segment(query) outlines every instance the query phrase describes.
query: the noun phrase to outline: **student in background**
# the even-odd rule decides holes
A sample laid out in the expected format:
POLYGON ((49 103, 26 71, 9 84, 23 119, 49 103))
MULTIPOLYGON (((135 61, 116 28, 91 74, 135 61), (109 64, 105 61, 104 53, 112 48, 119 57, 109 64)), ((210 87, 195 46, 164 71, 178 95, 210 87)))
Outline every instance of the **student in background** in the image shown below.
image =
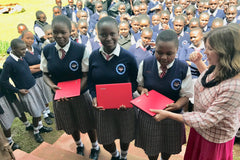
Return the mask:
POLYGON ((81 95, 76 97, 70 98, 66 98, 62 97, 59 101, 55 100, 53 102, 53 106, 55 115, 57 130, 64 130, 68 134, 72 136, 76 144, 77 154, 84 155, 84 145, 81 140, 79 132, 88 133, 90 139, 92 143, 92 147, 91 152, 89 157, 92 159, 98 159, 98 155, 100 150, 97 140, 96 133, 94 129, 93 117, 90 105, 91 105, 91 102, 89 94, 86 90, 86 84, 88 68, 88 61, 89 53, 85 46, 70 40, 71 26, 71 21, 65 16, 61 15, 54 18, 52 22, 53 36, 56 42, 50 44, 45 47, 41 56, 41 61, 40 68, 44 73, 43 77, 45 82, 49 85, 53 92, 55 93, 57 89, 61 89, 57 85, 58 82, 61 82, 78 79, 81 79, 81 95))
POLYGON ((116 106, 120 109, 115 109, 107 110, 103 111, 101 106, 97 106, 97 102, 95 85, 99 84, 103 84, 124 83, 131 82, 132 86, 132 92, 136 91, 137 84, 136 80, 138 67, 135 59, 133 55, 126 50, 120 47, 118 43, 119 34, 117 21, 111 17, 104 17, 97 23, 98 36, 101 42, 102 47, 92 52, 89 59, 89 69, 88 84, 90 93, 93 99, 91 104, 95 107, 94 109, 96 121, 97 131, 99 141, 103 146, 112 156, 111 160, 126 160, 129 144, 135 137, 135 112, 134 108, 127 109, 123 106, 116 106), (115 142, 116 139, 120 139, 120 143, 121 153, 117 150, 115 142))
POLYGON ((57 16, 62 14, 62 11, 60 7, 58 6, 54 6, 53 9, 53 19, 56 15, 57 16))
POLYGON ((211 30, 215 29, 216 28, 224 26, 223 25, 223 19, 219 18, 215 18, 212 23, 211 30))
POLYGON ((45 33, 47 39, 46 40, 42 45, 42 47, 41 45, 42 49, 48 44, 55 42, 54 37, 53 39, 52 26, 50 25, 46 25, 46 27, 45 25, 43 29, 45 33))
MULTIPOLYGON (((173 100, 174 100, 174 103, 168 104, 166 110, 170 111, 177 114, 181 115, 182 107, 187 104, 190 96, 191 98, 193 91, 192 80, 190 70, 187 64, 177 59, 175 59, 178 48, 178 39, 177 35, 174 31, 170 30, 160 32, 156 40, 155 56, 151 56, 142 61, 139 66, 139 70, 137 79, 138 83, 138 89, 137 89, 140 94, 146 94, 147 96, 149 90, 155 90, 160 93, 173 100)), ((140 110, 137 121, 137 125, 135 145, 143 149, 148 156, 150 160, 157 160, 160 152, 161 152, 161 160, 168 160, 172 154, 177 154, 181 152, 182 144, 186 143, 185 130, 184 125, 174 120, 167 119, 159 123, 155 121, 154 117, 151 116, 144 112, 140 110)))
POLYGON ((135 40, 134 37, 130 31, 130 27, 128 22, 126 21, 122 21, 119 25, 119 32, 120 36, 118 42, 121 47, 127 50, 134 44, 137 42, 135 40))
POLYGON ((46 22, 47 18, 46 15, 43 11, 39 10, 36 13, 36 19, 34 23, 34 31, 35 33, 41 41, 43 43, 46 39, 45 32, 44 34, 43 27, 49 23, 46 22))
POLYGON ((207 12, 204 12, 200 14, 199 19, 199 23, 200 21, 199 25, 203 32, 204 33, 208 32, 209 30, 210 32, 209 24, 208 26, 210 16, 209 15, 207 12))

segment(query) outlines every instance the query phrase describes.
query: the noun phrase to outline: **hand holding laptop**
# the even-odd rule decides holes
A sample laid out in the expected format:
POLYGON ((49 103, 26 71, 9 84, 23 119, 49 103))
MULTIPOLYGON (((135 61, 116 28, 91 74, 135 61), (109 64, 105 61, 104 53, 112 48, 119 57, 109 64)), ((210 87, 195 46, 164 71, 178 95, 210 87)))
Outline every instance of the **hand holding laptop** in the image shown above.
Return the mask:
POLYGON ((103 106, 97 106, 97 98, 95 96, 92 101, 92 103, 93 107, 94 107, 100 110, 105 110, 103 106))

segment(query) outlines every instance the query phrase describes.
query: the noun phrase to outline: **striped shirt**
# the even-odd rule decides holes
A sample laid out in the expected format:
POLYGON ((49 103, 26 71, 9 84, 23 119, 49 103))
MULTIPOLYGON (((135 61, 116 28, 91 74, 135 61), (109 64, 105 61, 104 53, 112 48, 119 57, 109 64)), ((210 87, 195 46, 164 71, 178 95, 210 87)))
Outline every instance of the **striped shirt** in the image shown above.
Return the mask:
POLYGON ((184 113, 183 116, 185 123, 191 127, 192 127, 202 136, 207 140, 214 143, 224 143, 234 138, 240 125, 239 121, 240 105, 240 79, 233 78, 226 80, 215 86, 210 88, 204 88, 201 83, 201 78, 204 73, 203 73, 200 78, 196 81, 195 86, 195 93, 194 112, 184 113))

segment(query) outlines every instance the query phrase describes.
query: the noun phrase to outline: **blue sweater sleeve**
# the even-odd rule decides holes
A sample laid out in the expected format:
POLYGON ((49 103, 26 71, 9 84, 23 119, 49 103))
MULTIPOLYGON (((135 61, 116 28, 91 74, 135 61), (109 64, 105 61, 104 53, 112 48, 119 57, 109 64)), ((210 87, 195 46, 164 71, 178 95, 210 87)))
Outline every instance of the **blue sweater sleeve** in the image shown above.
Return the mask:
POLYGON ((132 92, 136 91, 138 85, 137 81, 138 67, 137 62, 135 58, 134 56, 130 65, 129 78, 132 85, 132 92))
POLYGON ((93 53, 92 53, 89 59, 89 65, 88 78, 87 83, 91 97, 94 98, 96 97, 96 92, 95 83, 93 82, 92 75, 92 61, 93 63, 92 58, 93 60, 92 56, 93 58, 93 53))
POLYGON ((0 78, 0 82, 1 86, 5 88, 7 90, 11 92, 18 93, 19 91, 19 89, 10 84, 9 80, 10 76, 10 75, 12 68, 10 64, 5 62, 3 66, 3 68, 0 78))

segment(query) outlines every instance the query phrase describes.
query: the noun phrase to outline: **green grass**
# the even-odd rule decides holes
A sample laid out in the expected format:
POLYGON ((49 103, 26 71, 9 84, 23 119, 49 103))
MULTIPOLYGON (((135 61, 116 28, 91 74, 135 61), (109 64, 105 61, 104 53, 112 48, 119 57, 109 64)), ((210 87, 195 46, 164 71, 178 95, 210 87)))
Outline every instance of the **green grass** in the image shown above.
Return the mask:
POLYGON ((0 39, 0 56, 5 56, 6 54, 7 49, 9 48, 10 44, 8 41, 1 41, 0 39))
MULTIPOLYGON (((34 140, 33 131, 26 131, 25 129, 25 125, 17 118, 16 118, 13 123, 12 128, 12 136, 15 142, 21 146, 21 150, 25 151, 25 152, 29 153, 35 149, 35 148, 41 144, 38 143, 34 140)), ((52 144, 65 132, 61 131, 57 131, 56 129, 55 122, 51 125, 47 125, 42 119, 44 126, 52 127, 53 129, 53 131, 49 133, 43 133, 41 134, 45 142, 52 144)), ((27 117, 30 123, 31 122, 32 124, 32 118, 28 115, 30 114, 26 114, 27 117)), ((52 107, 50 104, 50 109, 52 109, 52 107)), ((52 119, 53 121, 55 120, 53 119, 52 119)))

